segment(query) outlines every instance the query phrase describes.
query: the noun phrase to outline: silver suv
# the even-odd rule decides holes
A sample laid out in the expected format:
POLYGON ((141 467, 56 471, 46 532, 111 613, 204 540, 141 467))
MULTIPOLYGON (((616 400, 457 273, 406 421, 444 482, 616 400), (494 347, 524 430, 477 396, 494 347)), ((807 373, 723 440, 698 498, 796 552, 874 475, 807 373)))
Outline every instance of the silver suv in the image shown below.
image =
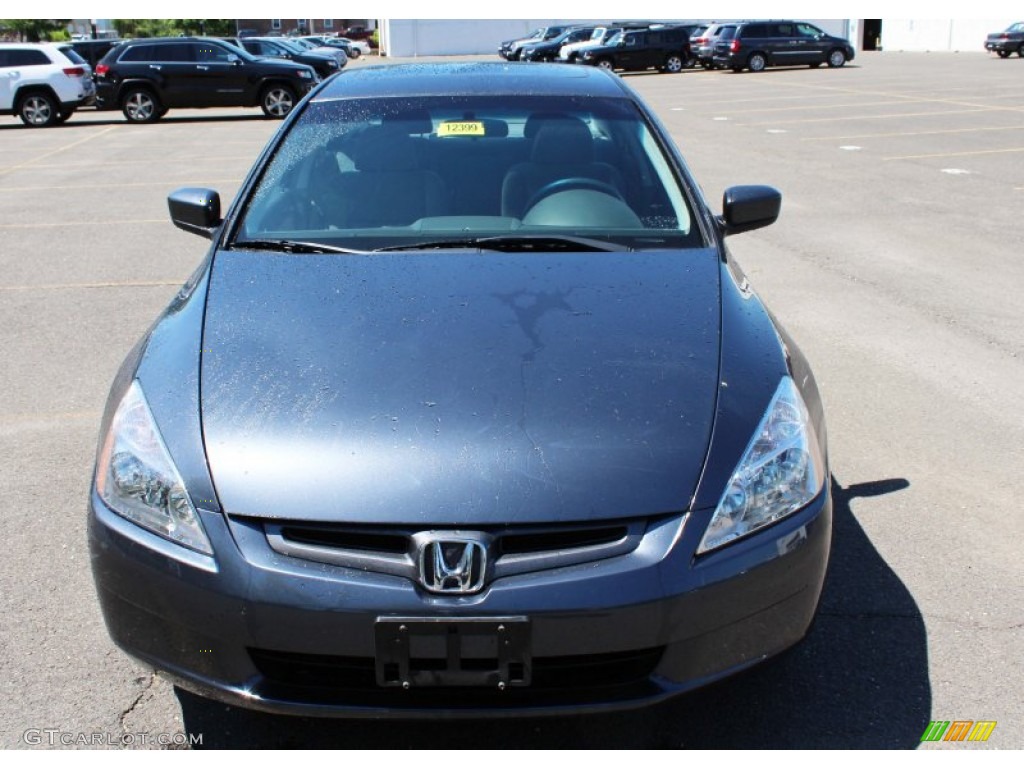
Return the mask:
POLYGON ((66 121, 78 107, 90 104, 95 100, 95 88, 90 65, 68 44, 0 43, 0 115, 18 115, 29 127, 45 127, 66 121))

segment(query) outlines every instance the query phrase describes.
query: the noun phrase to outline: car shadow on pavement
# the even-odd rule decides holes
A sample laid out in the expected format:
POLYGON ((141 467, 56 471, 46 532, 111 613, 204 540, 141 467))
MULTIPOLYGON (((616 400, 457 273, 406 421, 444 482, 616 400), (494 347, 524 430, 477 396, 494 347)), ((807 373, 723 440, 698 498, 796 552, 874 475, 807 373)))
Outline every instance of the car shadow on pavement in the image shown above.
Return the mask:
POLYGON ((848 749, 912 748, 918 745, 931 713, 931 697, 924 623, 913 597, 870 542, 852 512, 851 502, 896 492, 910 485, 902 478, 841 487, 833 476, 834 530, 832 557, 817 620, 804 642, 785 654, 742 675, 646 709, 612 714, 463 721, 413 720, 353 720, 276 716, 227 706, 176 689, 186 731, 202 735, 202 748, 687 748, 726 749, 817 748, 848 749))

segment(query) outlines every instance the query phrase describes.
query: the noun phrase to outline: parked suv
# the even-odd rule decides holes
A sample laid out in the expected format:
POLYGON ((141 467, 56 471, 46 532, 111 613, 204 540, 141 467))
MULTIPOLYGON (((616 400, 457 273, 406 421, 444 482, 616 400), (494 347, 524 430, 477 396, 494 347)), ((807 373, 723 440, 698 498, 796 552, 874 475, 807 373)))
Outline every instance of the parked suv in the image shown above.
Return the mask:
POLYGON ((139 123, 155 122, 171 108, 196 108, 238 106, 260 106, 268 117, 283 118, 319 80, 314 70, 306 65, 291 62, 257 58, 241 49, 216 39, 180 37, 141 39, 124 42, 108 53, 96 68, 97 106, 101 109, 121 109, 129 121, 139 123))
MULTIPOLYGON (((227 38, 226 41, 258 57, 263 57, 289 60, 312 67, 322 80, 340 71, 342 65, 334 54, 329 55, 303 49, 295 45, 291 40, 279 38, 246 37, 248 38, 227 38)), ((347 56, 339 48, 337 52, 342 55, 347 64, 347 56)))
POLYGON ((746 68, 753 72, 758 72, 772 66, 809 65, 815 68, 826 62, 829 67, 840 67, 854 58, 854 48, 847 40, 829 35, 817 27, 807 23, 791 21, 753 21, 723 26, 714 48, 713 59, 714 65, 730 68, 736 73, 746 68))
POLYGON ((78 107, 90 104, 95 100, 95 89, 89 64, 67 44, 2 43, 0 47, 0 115, 18 115, 28 127, 45 127, 66 121, 78 107))
POLYGON ((693 66, 695 62, 690 46, 690 36, 698 25, 669 26, 665 25, 642 30, 623 30, 621 36, 611 38, 608 44, 584 49, 578 62, 613 70, 637 71, 652 68, 665 72, 674 73, 693 66))
POLYGON ((721 31, 725 24, 715 23, 699 28, 691 36, 691 49, 697 63, 705 69, 711 69, 715 68, 713 61, 714 46, 721 31))

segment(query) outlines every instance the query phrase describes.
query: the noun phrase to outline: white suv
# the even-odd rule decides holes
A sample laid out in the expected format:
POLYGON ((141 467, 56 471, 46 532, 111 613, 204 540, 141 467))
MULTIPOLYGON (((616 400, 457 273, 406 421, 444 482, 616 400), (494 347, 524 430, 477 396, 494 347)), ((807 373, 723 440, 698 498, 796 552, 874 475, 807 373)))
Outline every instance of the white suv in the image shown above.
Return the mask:
POLYGON ((27 126, 43 127, 66 121, 79 106, 91 104, 95 99, 95 86, 90 65, 68 44, 0 43, 0 114, 18 115, 27 126))

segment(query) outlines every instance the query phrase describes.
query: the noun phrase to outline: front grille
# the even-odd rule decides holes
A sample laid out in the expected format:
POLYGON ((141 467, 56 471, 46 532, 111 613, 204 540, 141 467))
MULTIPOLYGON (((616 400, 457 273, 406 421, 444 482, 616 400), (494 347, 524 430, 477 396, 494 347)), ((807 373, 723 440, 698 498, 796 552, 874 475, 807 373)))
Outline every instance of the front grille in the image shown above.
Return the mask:
POLYGON ((357 530, 333 527, 320 528, 312 525, 298 526, 287 525, 281 528, 281 534, 285 540, 301 544, 308 544, 339 549, 396 554, 404 553, 408 549, 407 536, 381 531, 357 530))
MULTIPOLYGON (((483 526, 470 531, 487 545, 489 562, 488 580, 603 560, 632 552, 639 544, 647 528, 648 521, 642 519, 592 523, 511 526, 483 526)), ((248 519, 248 523, 262 526, 269 545, 277 553, 291 557, 372 572, 402 576, 413 581, 420 580, 420 547, 424 546, 422 535, 429 531, 402 526, 387 526, 296 521, 265 521, 248 519)), ((440 538, 446 533, 455 533, 455 529, 428 529, 440 538)))
POLYGON ((507 533, 498 537, 497 550, 499 555, 524 554, 571 549, 609 544, 625 538, 628 534, 628 528, 622 525, 593 528, 586 527, 566 530, 536 531, 521 533, 507 533))

